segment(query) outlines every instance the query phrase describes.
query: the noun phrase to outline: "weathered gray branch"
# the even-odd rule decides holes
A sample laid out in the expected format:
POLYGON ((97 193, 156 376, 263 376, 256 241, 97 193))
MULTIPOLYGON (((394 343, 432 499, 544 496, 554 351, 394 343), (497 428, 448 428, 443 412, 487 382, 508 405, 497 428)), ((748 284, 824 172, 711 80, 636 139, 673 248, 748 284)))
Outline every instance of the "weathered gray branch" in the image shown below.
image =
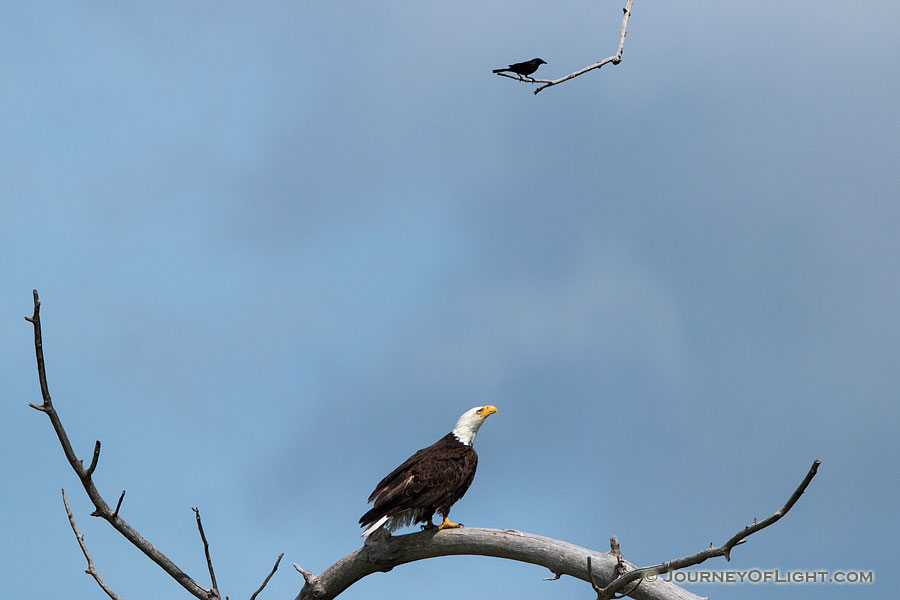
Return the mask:
POLYGON ((93 483, 92 476, 96 468, 99 455, 99 441, 95 446, 94 457, 86 470, 82 462, 77 458, 59 417, 52 403, 47 380, 42 344, 42 335, 40 317, 40 302, 37 290, 33 290, 34 308, 33 316, 24 318, 33 325, 36 357, 39 379, 43 401, 40 405, 29 403, 30 407, 47 414, 56 433, 68 462, 79 478, 89 498, 96 508, 92 515, 103 518, 134 545, 164 570, 190 593, 201 600, 210 600, 210 592, 204 589, 119 516, 118 512, 124 493, 120 497, 115 512, 110 508, 93 483))
MULTIPOLYGON (((591 555, 593 579, 600 585, 606 585, 616 578, 617 559, 612 553, 595 551, 554 539, 517 531, 466 527, 458 529, 448 529, 438 532, 426 531, 400 536, 390 536, 385 533, 370 537, 362 548, 346 556, 323 572, 315 575, 294 565, 304 575, 305 583, 296 600, 331 600, 355 582, 372 573, 389 571, 396 566, 423 559, 451 555, 482 555, 521 561, 545 567, 555 574, 568 575, 589 582, 586 558, 591 555)), ((669 582, 658 580, 643 582, 632 596, 638 600, 699 600, 699 597, 669 582)), ((635 565, 627 564, 628 569, 635 569, 635 565)))
POLYGON ((623 10, 623 18, 620 32, 619 41, 616 54, 579 70, 556 80, 549 81, 534 90, 535 95, 544 89, 564 82, 579 76, 590 71, 601 68, 605 65, 609 63, 616 65, 621 62, 623 53, 628 21, 631 14, 631 10, 634 0, 627 0, 626 5, 623 10))
POLYGON ((262 583, 259 587, 251 596, 249 600, 255 600, 260 593, 261 593, 277 570, 281 561, 284 556, 283 552, 279 554, 273 567, 262 583))

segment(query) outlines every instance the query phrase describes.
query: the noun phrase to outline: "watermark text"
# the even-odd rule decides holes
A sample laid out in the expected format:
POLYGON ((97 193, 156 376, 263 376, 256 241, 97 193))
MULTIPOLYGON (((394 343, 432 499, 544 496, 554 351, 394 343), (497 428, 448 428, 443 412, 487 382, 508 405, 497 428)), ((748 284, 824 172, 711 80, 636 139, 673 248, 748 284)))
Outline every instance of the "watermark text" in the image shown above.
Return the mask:
POLYGON ((647 577, 650 581, 659 578, 665 581, 678 584, 689 583, 719 583, 732 584, 749 583, 758 584, 762 583, 787 584, 825 583, 836 584, 867 584, 874 583, 874 571, 858 570, 793 570, 771 569, 750 569, 746 570, 718 570, 674 571, 662 575, 647 577))

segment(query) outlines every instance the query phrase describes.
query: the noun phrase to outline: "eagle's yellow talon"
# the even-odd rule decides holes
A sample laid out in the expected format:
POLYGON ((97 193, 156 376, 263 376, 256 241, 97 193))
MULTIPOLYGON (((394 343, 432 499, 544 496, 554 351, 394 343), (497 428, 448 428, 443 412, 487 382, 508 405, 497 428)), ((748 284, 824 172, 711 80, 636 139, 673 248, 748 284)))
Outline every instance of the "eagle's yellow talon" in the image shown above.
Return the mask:
POLYGON ((438 527, 438 531, 445 529, 459 528, 462 527, 462 524, 454 523, 450 522, 447 517, 444 517, 443 523, 438 527))

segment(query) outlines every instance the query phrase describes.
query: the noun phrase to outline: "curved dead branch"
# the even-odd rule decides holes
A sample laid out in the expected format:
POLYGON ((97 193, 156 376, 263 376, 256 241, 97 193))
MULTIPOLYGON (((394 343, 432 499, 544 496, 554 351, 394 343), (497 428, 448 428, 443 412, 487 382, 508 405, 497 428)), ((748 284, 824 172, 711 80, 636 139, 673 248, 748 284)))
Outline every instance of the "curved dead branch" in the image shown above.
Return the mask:
POLYGON ((554 539, 514 530, 471 528, 450 529, 437 532, 433 530, 393 537, 387 531, 371 536, 360 549, 346 556, 318 575, 294 565, 306 582, 295 600, 331 600, 355 582, 375 572, 386 572, 400 565, 428 558, 451 555, 482 555, 521 561, 545 567, 556 575, 551 580, 567 575, 589 582, 600 600, 608 600, 623 592, 635 599, 695 599, 699 597, 655 576, 698 564, 715 557, 730 559, 731 550, 751 535, 775 523, 791 509, 816 475, 820 460, 815 460, 806 476, 784 506, 766 519, 749 525, 718 547, 711 547, 689 556, 672 560, 649 567, 639 568, 623 559, 616 536, 610 538, 611 551, 602 553, 554 539), (635 586, 626 590, 627 585, 637 581, 635 586))
MULTIPOLYGON (((478 555, 509 559, 540 565, 559 575, 568 575, 589 582, 586 558, 591 556, 594 581, 607 584, 616 578, 617 558, 611 553, 594 551, 558 540, 519 531, 465 527, 437 532, 426 531, 400 536, 390 536, 387 532, 369 537, 363 547, 343 558, 323 572, 315 575, 298 567, 306 582, 296 600, 330 600, 364 577, 376 572, 387 572, 399 565, 428 558, 452 555, 478 555)), ((699 597, 669 582, 659 580, 642 584, 632 596, 639 600, 699 600, 699 597)), ((627 564, 628 568, 635 569, 635 565, 627 564)))

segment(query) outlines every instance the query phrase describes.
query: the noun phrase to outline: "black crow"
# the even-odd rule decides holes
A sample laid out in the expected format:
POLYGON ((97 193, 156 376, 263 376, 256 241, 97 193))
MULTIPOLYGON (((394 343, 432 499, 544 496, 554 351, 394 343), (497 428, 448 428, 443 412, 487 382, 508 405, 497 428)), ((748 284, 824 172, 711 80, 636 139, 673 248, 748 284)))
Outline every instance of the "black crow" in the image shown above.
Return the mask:
POLYGON ((528 61, 512 64, 510 64, 508 68, 494 69, 492 73, 511 72, 521 76, 530 76, 538 69, 541 64, 547 64, 542 58, 535 58, 528 61))

